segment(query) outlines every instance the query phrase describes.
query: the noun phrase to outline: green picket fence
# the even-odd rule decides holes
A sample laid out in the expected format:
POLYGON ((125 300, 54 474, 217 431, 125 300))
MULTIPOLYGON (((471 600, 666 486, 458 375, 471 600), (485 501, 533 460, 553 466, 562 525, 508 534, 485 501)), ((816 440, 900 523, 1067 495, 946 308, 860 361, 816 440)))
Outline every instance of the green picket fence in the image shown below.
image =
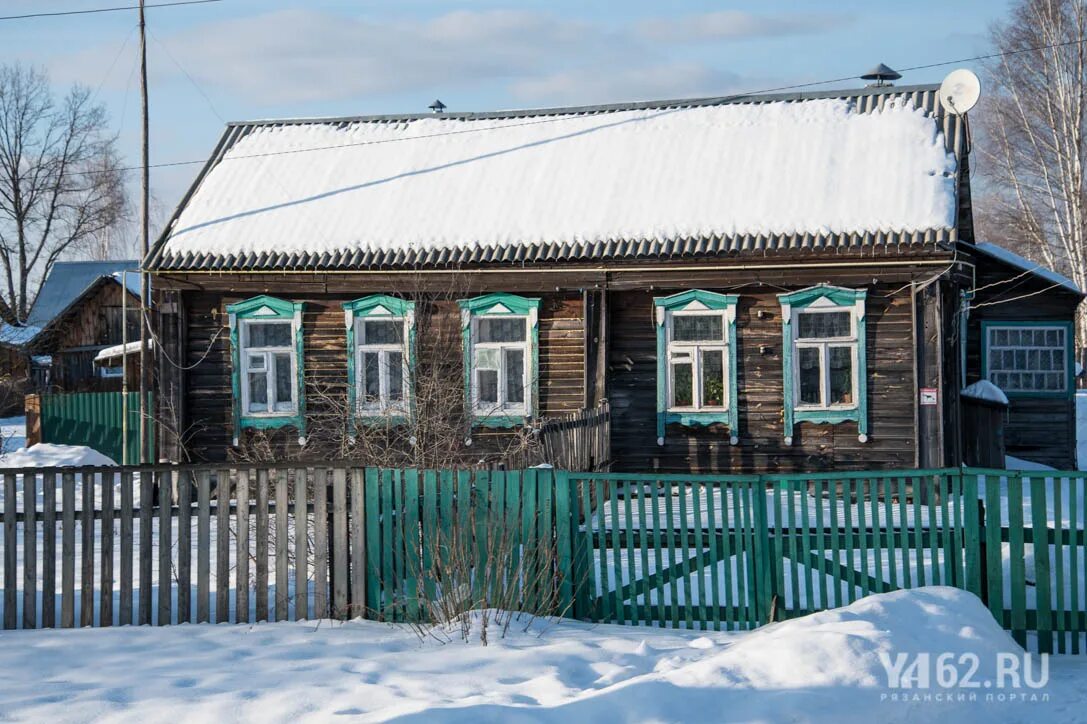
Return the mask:
POLYGON ((954 586, 976 593, 1021 644, 1061 653, 1087 651, 1087 538, 1087 474, 944 469, 931 470, 752 476, 681 476, 569 473, 568 482, 578 490, 589 519, 579 533, 592 539, 594 554, 588 573, 591 605, 579 611, 591 620, 708 629, 743 629, 850 603, 869 594, 930 585, 954 586))
MULTIPOLYGON (((88 446, 120 463, 124 460, 131 464, 139 462, 139 431, 140 411, 138 391, 128 393, 128 421, 127 456, 123 456, 124 440, 122 421, 124 414, 123 392, 88 392, 84 393, 53 393, 40 395, 41 442, 88 446)), ((154 420, 148 420, 148 452, 144 460, 154 460, 154 420)), ((148 410, 152 409, 153 394, 147 392, 148 410)))
MULTIPOLYGON (((574 540, 577 511, 563 474, 546 469, 515 471, 391 470, 365 469, 360 504, 349 513, 365 521, 357 534, 365 538, 352 548, 365 556, 365 615, 386 620, 415 621, 427 619, 427 606, 443 606, 442 597, 451 596, 482 606, 544 614, 578 615, 575 596, 584 595, 583 583, 576 578, 574 540)), ((588 551, 583 547, 577 554, 584 558, 588 551)))

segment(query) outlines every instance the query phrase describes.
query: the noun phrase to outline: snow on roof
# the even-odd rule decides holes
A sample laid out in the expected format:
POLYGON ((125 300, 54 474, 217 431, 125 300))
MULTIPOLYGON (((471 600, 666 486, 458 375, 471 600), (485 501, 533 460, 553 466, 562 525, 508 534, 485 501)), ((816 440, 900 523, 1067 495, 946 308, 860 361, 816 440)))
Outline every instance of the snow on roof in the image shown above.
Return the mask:
MULTIPOLYGON (((124 355, 131 354, 138 352, 140 348, 140 342, 139 340, 125 344, 116 345, 102 349, 95 355, 94 362, 101 362, 124 355)), ((149 340, 148 345, 149 348, 153 347, 153 340, 149 340)))
POLYGON ((988 242, 980 242, 975 245, 978 250, 993 258, 1025 271, 1028 271, 1041 278, 1078 294, 1083 294, 1082 290, 1072 280, 1037 263, 1029 260, 996 244, 988 242))
POLYGON ((965 388, 960 392, 963 396, 994 403, 1001 404, 1006 406, 1010 404, 1006 395, 1001 389, 991 382, 987 380, 978 380, 965 388))
POLYGON ((906 100, 891 98, 879 109, 861 111, 855 98, 820 99, 681 107, 642 107, 611 112, 497 117, 434 117, 251 125, 240 130, 230 148, 211 167, 177 217, 160 251, 165 258, 193 255, 336 253, 363 250, 424 250, 617 240, 708 238, 744 234, 911 232, 955 227, 957 161, 932 114, 906 100))
POLYGON ((28 325, 13 325, 6 322, 0 322, 0 344, 12 346, 21 346, 25 345, 29 342, 41 331, 39 327, 28 325))

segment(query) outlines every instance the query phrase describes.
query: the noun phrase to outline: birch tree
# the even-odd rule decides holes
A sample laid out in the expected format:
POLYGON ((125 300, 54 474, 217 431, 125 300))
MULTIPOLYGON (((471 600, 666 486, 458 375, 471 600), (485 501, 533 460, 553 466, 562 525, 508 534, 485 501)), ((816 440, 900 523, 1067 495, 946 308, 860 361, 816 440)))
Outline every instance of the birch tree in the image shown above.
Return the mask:
MULTIPOLYGON (((1007 20, 992 27, 991 39, 1000 56, 986 66, 982 135, 978 145, 981 174, 984 180, 977 203, 979 230, 984 237, 1018 250, 1021 254, 1068 276, 1087 290, 1087 250, 1084 230, 1087 225, 1087 200, 1084 196, 1085 126, 1087 83, 1087 3, 1082 0, 1021 0, 1014 5, 1007 20)), ((1081 345, 1087 340, 1087 317, 1081 309, 1077 322, 1077 335, 1081 345)))
POLYGON ((45 71, 16 64, 0 66, 0 271, 4 275, 0 284, 4 298, 19 320, 25 320, 33 302, 37 286, 58 259, 89 244, 117 223, 125 207, 122 175, 114 135, 110 133, 104 106, 96 105, 88 89, 76 85, 61 97, 55 96, 45 71))

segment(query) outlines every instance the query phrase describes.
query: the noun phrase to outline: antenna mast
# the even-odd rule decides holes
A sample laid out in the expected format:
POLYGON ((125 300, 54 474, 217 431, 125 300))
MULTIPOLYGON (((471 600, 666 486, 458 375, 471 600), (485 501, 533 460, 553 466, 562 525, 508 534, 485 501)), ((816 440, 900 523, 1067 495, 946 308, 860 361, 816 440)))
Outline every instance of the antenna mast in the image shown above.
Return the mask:
POLYGON ((140 336, 139 359, 139 422, 138 431, 139 451, 137 462, 142 464, 147 453, 148 419, 147 399, 148 377, 147 332, 148 323, 147 312, 150 305, 148 277, 142 262, 149 252, 149 132, 145 9, 145 0, 139 0, 140 70, 142 136, 141 175, 141 243, 140 282, 140 336))

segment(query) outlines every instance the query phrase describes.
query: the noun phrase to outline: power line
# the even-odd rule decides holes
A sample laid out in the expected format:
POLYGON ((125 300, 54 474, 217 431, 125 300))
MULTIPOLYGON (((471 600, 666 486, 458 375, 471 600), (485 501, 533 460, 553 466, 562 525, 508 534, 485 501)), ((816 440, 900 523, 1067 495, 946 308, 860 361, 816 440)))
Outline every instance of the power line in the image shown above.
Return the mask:
MULTIPOLYGON (((222 160, 237 160, 329 150, 409 141, 543 124, 569 120, 572 116, 563 115, 482 128, 463 129, 416 136, 328 145, 234 156, 222 160)), ((905 72, 960 64, 975 61, 1054 49, 1087 42, 1087 35, 1073 40, 1046 45, 951 60, 902 68, 905 72)), ((855 75, 824 80, 768 88, 740 93, 706 98, 697 100, 710 103, 714 102, 838 83, 855 80, 855 75)), ((208 159, 194 159, 153 164, 148 168, 168 168, 206 164, 208 159)), ((72 174, 89 174, 141 170, 139 166, 116 169, 93 169, 68 172, 72 174)))
MULTIPOLYGON (((7 16, 0 16, 0 21, 18 20, 47 17, 54 17, 93 14, 139 9, 138 4, 137 5, 123 6, 76 10, 36 13, 7 16)), ((215 3, 223 0, 177 0, 179 1, 145 5, 146 9, 215 3)))

